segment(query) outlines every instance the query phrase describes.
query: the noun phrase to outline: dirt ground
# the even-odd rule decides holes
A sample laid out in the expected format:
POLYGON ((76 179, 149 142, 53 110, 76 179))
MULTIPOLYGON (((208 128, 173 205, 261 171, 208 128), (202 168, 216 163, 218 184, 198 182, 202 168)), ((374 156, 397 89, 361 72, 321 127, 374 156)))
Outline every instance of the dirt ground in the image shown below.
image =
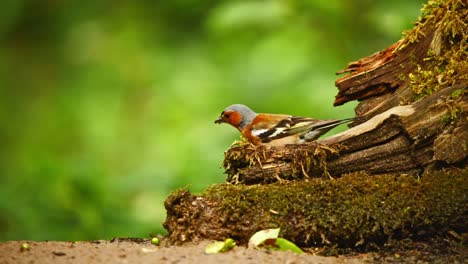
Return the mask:
POLYGON ((16 241, 0 243, 0 264, 9 263, 202 263, 206 264, 215 263, 320 263, 324 264, 333 263, 347 263, 354 264, 363 263, 367 256, 345 257, 324 257, 307 254, 297 254, 290 252, 271 252, 259 250, 248 249, 244 247, 237 247, 230 252, 213 255, 204 254, 205 245, 209 242, 173 247, 160 247, 151 244, 149 240, 140 240, 118 239, 120 240, 107 241, 103 240, 82 242, 44 242, 16 241), (30 245, 30 250, 21 250, 21 245, 26 242, 30 245))
POLYGON ((110 241, 105 240, 76 242, 67 242, 55 241, 45 242, 23 241, 13 241, 0 243, 0 264, 11 263, 138 263, 202 263, 206 264, 217 263, 311 263, 331 264, 336 263, 354 264, 367 263, 468 263, 466 251, 454 256, 426 256, 422 258, 420 253, 416 254, 412 250, 398 254, 394 253, 383 255, 375 253, 358 254, 350 256, 338 256, 324 257, 308 253, 304 254, 297 254, 290 252, 269 251, 249 249, 239 246, 228 252, 214 255, 208 255, 203 252, 208 241, 197 244, 192 244, 181 246, 162 247, 153 245, 146 239, 114 239, 110 241), (22 243, 28 243, 29 249, 22 249, 22 243))

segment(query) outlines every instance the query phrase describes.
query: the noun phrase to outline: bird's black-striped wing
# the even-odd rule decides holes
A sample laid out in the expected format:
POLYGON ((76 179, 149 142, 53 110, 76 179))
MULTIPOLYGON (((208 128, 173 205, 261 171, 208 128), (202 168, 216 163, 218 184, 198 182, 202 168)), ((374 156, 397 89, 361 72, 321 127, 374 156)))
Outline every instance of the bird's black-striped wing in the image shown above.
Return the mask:
POLYGON ((294 116, 285 118, 279 122, 273 127, 269 129, 259 130, 256 135, 261 139, 264 144, 273 140, 289 136, 296 134, 300 134, 305 133, 310 129, 315 119, 308 118, 302 117, 297 117, 294 116))
POLYGON ((344 123, 349 122, 354 119, 352 118, 340 120, 322 120, 304 117, 291 116, 283 119, 278 124, 273 127, 269 129, 258 130, 255 135, 259 137, 263 143, 267 143, 273 140, 298 134, 300 137, 306 141, 311 141, 319 137, 338 125, 344 123))

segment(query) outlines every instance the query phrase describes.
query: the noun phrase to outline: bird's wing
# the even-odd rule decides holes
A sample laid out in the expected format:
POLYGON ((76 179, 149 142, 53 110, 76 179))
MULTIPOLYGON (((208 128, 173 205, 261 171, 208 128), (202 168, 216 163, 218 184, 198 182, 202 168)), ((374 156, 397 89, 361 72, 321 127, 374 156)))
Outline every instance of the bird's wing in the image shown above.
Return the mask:
POLYGON ((254 125, 250 128, 250 133, 260 139, 262 143, 266 143, 272 140, 290 136, 293 135, 300 135, 305 133, 311 128, 312 124, 318 120, 309 118, 289 116, 287 115, 258 115, 258 119, 254 121, 254 125))
POLYGON ((333 120, 322 120, 304 117, 290 116, 286 116, 279 120, 276 125, 269 128, 265 128, 257 130, 255 136, 261 139, 264 144, 273 140, 291 136, 296 135, 300 138, 306 141, 310 141, 315 139, 324 134, 333 128, 340 124, 348 122, 353 119, 333 120))

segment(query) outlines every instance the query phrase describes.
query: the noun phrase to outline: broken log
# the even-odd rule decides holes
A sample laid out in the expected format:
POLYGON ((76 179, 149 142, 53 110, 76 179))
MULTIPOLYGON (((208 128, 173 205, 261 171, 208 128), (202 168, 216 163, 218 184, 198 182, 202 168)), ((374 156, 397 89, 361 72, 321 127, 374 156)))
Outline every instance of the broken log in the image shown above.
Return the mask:
POLYGON ((468 10, 463 0, 448 0, 435 3, 430 2, 423 8, 423 15, 412 31, 405 34, 404 38, 385 50, 350 64, 342 73, 350 73, 336 81, 339 92, 336 98, 335 106, 353 100, 361 101, 356 110, 357 118, 352 128, 339 134, 307 144, 268 148, 246 145, 232 147, 225 154, 224 166, 228 183, 213 185, 199 195, 193 195, 187 190, 179 190, 171 194, 165 201, 167 216, 164 226, 167 230, 166 244, 177 244, 205 239, 221 240, 232 238, 244 245, 253 233, 263 229, 280 227, 282 231, 280 235, 302 246, 349 247, 367 250, 376 246, 391 245, 398 239, 415 239, 428 236, 445 235, 451 232, 466 237, 468 218, 468 168, 468 97, 468 36, 467 32, 468 10))
POLYGON ((378 174, 395 172, 404 173, 421 170, 432 163, 440 163, 444 165, 466 165, 468 153, 468 139, 467 135, 468 127, 468 91, 464 85, 458 85, 437 92, 426 98, 411 105, 398 106, 376 116, 365 122, 346 131, 331 137, 304 145, 289 145, 282 147, 255 147, 250 145, 231 148, 225 154, 224 166, 228 175, 227 181, 233 183, 253 184, 274 182, 280 180, 295 180, 306 179, 313 176, 318 177, 324 174, 335 177, 347 172, 364 171, 371 174, 378 174))
MULTIPOLYGON (((335 83, 339 91, 335 99, 334 105, 337 106, 356 99, 361 102, 355 109, 357 115, 362 116, 368 119, 398 105, 414 103, 422 98, 442 89, 457 85, 467 86, 468 82, 468 46, 468 9, 466 3, 458 0, 440 1, 433 5, 426 5, 423 10, 423 16, 413 29, 405 33, 404 38, 384 50, 362 59, 348 64, 347 68, 336 74, 350 73, 337 79, 335 83)), ((365 121, 363 117, 361 121, 365 121)))
POLYGON ((249 185, 218 184, 211 186, 200 195, 195 195, 183 189, 172 193, 165 201, 167 216, 164 227, 169 231, 164 244, 180 244, 191 241, 196 242, 206 239, 215 240, 223 240, 231 238, 244 245, 255 232, 265 229, 281 227, 280 236, 292 241, 302 247, 312 247, 325 246, 329 248, 358 248, 362 250, 374 249, 384 245, 391 246, 403 238, 443 234, 448 231, 460 234, 467 232, 468 208, 466 178, 468 174, 468 169, 452 169, 447 170, 427 172, 419 179, 409 175, 380 175, 371 177, 365 173, 353 173, 334 180, 315 178, 305 181, 291 181, 287 183, 280 183, 249 185))
POLYGON ((297 180, 324 175, 338 177, 342 174, 361 170, 371 174, 420 172, 429 165, 455 166, 466 166, 468 153, 468 100, 467 96, 468 80, 468 25, 468 9, 461 1, 451 0, 435 5, 426 5, 425 14, 412 31, 407 32, 404 38, 383 51, 349 64, 341 73, 350 73, 337 79, 336 86, 340 89, 335 101, 336 106, 352 100, 361 101, 356 110, 357 117, 352 124, 353 128, 334 136, 307 144, 268 148, 262 147, 242 146, 229 149, 225 154, 224 166, 228 182, 249 184, 268 183, 280 180, 297 180))

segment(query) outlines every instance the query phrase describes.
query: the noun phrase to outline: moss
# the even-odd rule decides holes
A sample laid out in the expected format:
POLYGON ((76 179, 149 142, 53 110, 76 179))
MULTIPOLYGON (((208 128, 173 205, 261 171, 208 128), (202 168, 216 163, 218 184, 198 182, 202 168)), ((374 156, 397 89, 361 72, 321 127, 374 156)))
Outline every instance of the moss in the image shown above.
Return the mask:
POLYGON ((262 229, 281 227, 282 236, 301 246, 325 246, 333 248, 347 248, 368 249, 391 244, 397 239, 414 236, 418 234, 433 234, 449 230, 466 231, 468 216, 468 199, 466 195, 468 191, 468 169, 453 169, 427 173, 420 178, 407 175, 387 175, 373 176, 363 173, 354 173, 335 180, 316 178, 307 181, 245 186, 245 185, 220 184, 209 187, 201 196, 188 196, 184 193, 179 193, 186 201, 175 205, 176 210, 168 210, 179 217, 173 218, 168 214, 168 220, 165 224, 173 241, 178 241, 182 233, 184 238, 193 239, 203 238, 220 240, 230 237, 242 243, 246 243, 249 237, 255 232, 262 229), (193 204, 198 199, 203 201, 203 208, 193 204))
POLYGON ((456 99, 462 96, 466 92, 466 88, 468 88, 468 87, 466 87, 462 89, 458 89, 452 92, 451 97, 454 99, 456 99))
POLYGON ((468 83, 468 62, 465 60, 468 55, 468 45, 465 44, 465 47, 460 47, 460 51, 453 48, 443 54, 445 56, 434 56, 430 55, 426 57, 424 67, 418 65, 416 70, 412 73, 409 74, 410 86, 417 96, 417 98, 421 98, 447 87, 462 83, 468 83))
POLYGON ((444 125, 449 124, 452 122, 452 118, 450 114, 446 114, 442 116, 441 121, 444 125))
POLYGON ((424 29, 433 28, 434 34, 430 48, 427 53, 421 64, 417 66, 416 70, 408 75, 411 89, 416 93, 416 100, 431 94, 443 88, 462 83, 468 83, 468 62, 466 59, 468 56, 468 36, 467 32, 468 10, 463 0, 448 0, 446 1, 430 1, 423 7, 421 16, 415 27, 411 30, 404 33, 404 36, 399 45, 400 50, 405 48, 410 44, 418 41, 429 32, 424 29))
POLYGON ((418 42, 419 38, 425 35, 422 29, 428 24, 437 22, 437 27, 441 29, 442 34, 454 37, 466 35, 466 18, 467 14, 466 9, 466 5, 463 0, 431 0, 424 4, 421 10, 421 15, 418 20, 418 21, 413 29, 403 32, 402 42, 399 47, 400 50, 405 47, 408 43, 418 42))
POLYGON ((291 145, 280 147, 266 148, 262 146, 258 146, 246 145, 233 147, 226 151, 223 165, 225 169, 226 174, 228 174, 227 182, 236 184, 241 183, 267 183, 284 180, 299 180, 311 177, 311 175, 329 175, 326 160, 332 157, 339 155, 339 152, 345 148, 343 145, 337 144, 330 146, 321 145, 315 142, 298 145, 291 145), (256 175, 249 170, 275 166, 282 163, 287 163, 291 170, 287 173, 273 173, 268 175, 262 170, 257 177, 250 175, 256 175))
POLYGON ((226 172, 234 170, 237 168, 241 168, 249 166, 254 165, 258 162, 258 155, 265 149, 261 147, 257 147, 250 145, 243 145, 241 146, 236 146, 232 147, 227 151, 225 153, 225 157, 223 165, 224 169, 225 167, 226 172))
POLYGON ((458 89, 451 93, 449 97, 445 99, 444 105, 448 108, 448 113, 442 116, 441 120, 442 124, 446 125, 449 124, 453 124, 457 119, 463 111, 462 107, 460 105, 460 101, 463 100, 462 96, 467 92, 467 88, 461 88, 463 89, 458 89))

